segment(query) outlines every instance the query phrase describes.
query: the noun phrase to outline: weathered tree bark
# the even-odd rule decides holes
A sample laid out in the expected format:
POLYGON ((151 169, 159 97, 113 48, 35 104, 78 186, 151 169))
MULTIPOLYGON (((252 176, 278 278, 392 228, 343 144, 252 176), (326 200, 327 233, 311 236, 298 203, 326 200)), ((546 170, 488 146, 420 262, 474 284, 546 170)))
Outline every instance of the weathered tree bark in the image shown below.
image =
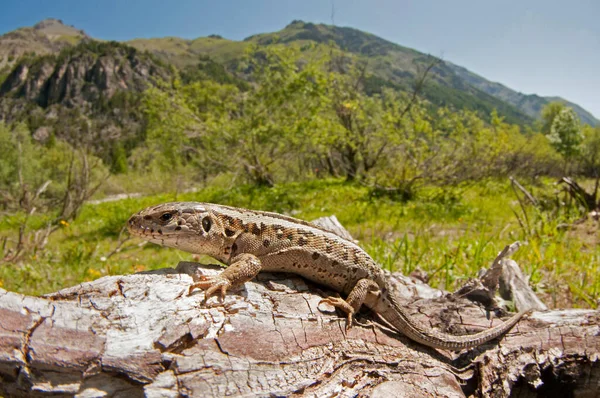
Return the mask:
MULTIPOLYGON (((203 293, 186 295, 194 273, 212 274, 219 272, 215 267, 181 263, 177 270, 163 269, 152 273, 106 277, 40 298, 0 291, 0 394, 8 396, 41 396, 55 394, 90 396, 147 396, 310 395, 435 396, 439 397, 484 396, 566 396, 575 391, 580 396, 597 396, 600 383, 598 312, 589 310, 573 310, 540 312, 521 322, 504 339, 461 353, 438 351, 422 346, 376 323, 357 325, 346 332, 342 318, 316 308, 323 294, 332 294, 295 276, 280 274, 260 274, 259 279, 229 293, 222 305, 214 298, 202 305, 203 293)), ((394 276, 403 297, 411 296, 410 310, 422 321, 449 332, 462 333, 490 327, 483 310, 467 302, 394 276)), ((363 314, 358 320, 364 324, 371 314, 363 314)))
POLYGON ((528 279, 525 277, 517 263, 509 258, 521 245, 520 241, 507 246, 501 251, 488 270, 481 270, 481 279, 476 279, 468 280, 454 295, 461 297, 465 297, 472 301, 480 303, 486 308, 496 308, 500 307, 495 293, 499 287, 502 298, 512 301, 518 310, 531 310, 544 311, 548 309, 546 305, 540 300, 528 284, 528 279))
MULTIPOLYGON (((31 297, 0 290, 0 396, 114 396, 118 397, 237 396, 348 396, 365 395, 378 397, 551 396, 598 396, 600 392, 600 333, 598 312, 591 310, 564 310, 537 312, 521 322, 506 337, 474 349, 457 353, 422 346, 387 328, 366 312, 359 315, 358 324, 346 331, 344 320, 325 305, 318 309, 319 299, 333 293, 293 275, 283 274, 260 274, 257 279, 229 292, 222 304, 215 297, 203 304, 203 292, 187 293, 193 275, 219 273, 218 267, 183 262, 178 267, 126 276, 110 276, 41 297, 31 297)), ((420 321, 446 332, 460 334, 482 330, 500 321, 486 319, 486 311, 465 298, 463 294, 447 294, 404 276, 394 274, 389 276, 409 309, 420 321)))

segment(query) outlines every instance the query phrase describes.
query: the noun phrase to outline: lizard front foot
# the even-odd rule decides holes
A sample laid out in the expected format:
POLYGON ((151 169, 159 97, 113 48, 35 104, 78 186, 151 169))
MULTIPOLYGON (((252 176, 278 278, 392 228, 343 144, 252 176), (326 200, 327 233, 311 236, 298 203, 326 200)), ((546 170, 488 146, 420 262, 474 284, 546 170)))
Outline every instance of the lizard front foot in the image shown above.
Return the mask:
POLYGON ((233 286, 239 286, 255 277, 261 269, 261 261, 255 256, 248 253, 243 253, 235 257, 234 261, 222 272, 218 275, 210 277, 202 276, 189 287, 188 296, 194 288, 198 288, 205 289, 205 298, 205 303, 211 295, 218 290, 220 290, 221 301, 223 301, 227 290, 233 286))
POLYGON ((220 275, 209 277, 201 276, 199 281, 194 282, 189 288, 188 293, 189 296, 195 288, 199 288, 205 290, 205 302, 218 290, 220 290, 220 298, 222 302, 225 297, 227 289, 232 286, 231 282, 220 274, 220 275))
POLYGON ((328 297, 321 300, 318 305, 320 306, 323 302, 324 303, 331 305, 339 309, 347 315, 346 326, 347 330, 351 328, 353 320, 353 316, 355 312, 354 308, 345 300, 339 297, 328 297))

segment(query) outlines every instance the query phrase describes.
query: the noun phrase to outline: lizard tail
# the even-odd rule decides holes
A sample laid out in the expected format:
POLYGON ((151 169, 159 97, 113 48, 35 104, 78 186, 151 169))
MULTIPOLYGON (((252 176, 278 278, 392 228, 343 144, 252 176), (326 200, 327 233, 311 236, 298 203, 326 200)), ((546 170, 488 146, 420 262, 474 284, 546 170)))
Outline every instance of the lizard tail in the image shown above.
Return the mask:
POLYGON ((384 319, 401 332, 411 339, 425 345, 435 348, 455 350, 465 349, 475 347, 496 338, 510 330, 530 310, 522 311, 518 313, 503 323, 490 329, 475 334, 465 335, 452 335, 435 331, 423 326, 406 311, 397 301, 393 295, 387 295, 381 298, 379 304, 388 307, 376 310, 384 319), (390 305, 385 305, 386 300, 390 305))

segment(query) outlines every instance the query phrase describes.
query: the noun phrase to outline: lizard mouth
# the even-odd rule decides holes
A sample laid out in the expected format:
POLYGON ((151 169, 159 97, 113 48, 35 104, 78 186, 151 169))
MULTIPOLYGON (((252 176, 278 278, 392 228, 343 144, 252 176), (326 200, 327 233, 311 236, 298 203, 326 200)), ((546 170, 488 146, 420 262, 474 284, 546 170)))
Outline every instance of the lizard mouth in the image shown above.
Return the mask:
POLYGON ((161 230, 163 229, 156 229, 152 227, 148 226, 139 225, 135 226, 128 226, 128 231, 133 235, 140 237, 155 237, 155 235, 164 235, 164 231, 161 230))
POLYGON ((155 223, 151 223, 144 219, 139 215, 134 215, 128 220, 127 224, 127 228, 130 234, 138 237, 147 238, 159 238, 162 236, 168 236, 175 232, 171 226, 167 225, 159 225, 155 223))

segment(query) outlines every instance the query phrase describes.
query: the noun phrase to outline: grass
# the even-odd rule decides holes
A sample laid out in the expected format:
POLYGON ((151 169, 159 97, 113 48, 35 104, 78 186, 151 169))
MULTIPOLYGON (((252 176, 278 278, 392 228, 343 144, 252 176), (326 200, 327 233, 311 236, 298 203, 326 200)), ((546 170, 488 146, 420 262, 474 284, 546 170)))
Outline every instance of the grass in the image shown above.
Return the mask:
POLYGON ((166 38, 138 39, 131 40, 125 43, 140 50, 144 50, 152 52, 163 59, 180 67, 197 64, 200 55, 207 55, 219 62, 228 62, 234 59, 241 57, 249 44, 245 42, 227 40, 209 37, 202 37, 190 40, 174 37, 164 37, 166 38))
MULTIPOLYGON (((418 268, 429 274, 433 286, 453 290, 467 278, 476 276, 479 270, 489 266, 496 255, 504 246, 518 240, 526 240, 527 244, 513 257, 530 277, 532 284, 549 306, 570 307, 595 307, 600 294, 600 239, 597 226, 568 232, 557 230, 557 225, 565 220, 531 209, 527 209, 531 229, 524 231, 512 210, 521 211, 508 181, 490 180, 474 184, 448 188, 428 187, 422 189, 415 200, 398 202, 385 197, 374 197, 366 187, 337 180, 322 180, 308 182, 283 184, 270 188, 243 186, 227 189, 209 185, 197 192, 153 195, 85 206, 79 218, 53 235, 45 251, 32 255, 20 264, 0 264, 0 286, 8 290, 29 294, 43 294, 106 275, 125 274, 151 269, 174 266, 181 260, 210 260, 172 249, 163 248, 132 239, 125 242, 118 253, 108 256, 118 246, 123 227, 130 215, 149 205, 172 200, 204 201, 278 212, 309 220, 334 214, 370 254, 385 268, 408 274, 418 268)), ((14 234, 20 215, 0 219, 0 237, 14 234)), ((553 188, 541 183, 535 190, 536 195, 551 195, 553 188)), ((41 225, 44 216, 37 216, 31 223, 41 225)))

